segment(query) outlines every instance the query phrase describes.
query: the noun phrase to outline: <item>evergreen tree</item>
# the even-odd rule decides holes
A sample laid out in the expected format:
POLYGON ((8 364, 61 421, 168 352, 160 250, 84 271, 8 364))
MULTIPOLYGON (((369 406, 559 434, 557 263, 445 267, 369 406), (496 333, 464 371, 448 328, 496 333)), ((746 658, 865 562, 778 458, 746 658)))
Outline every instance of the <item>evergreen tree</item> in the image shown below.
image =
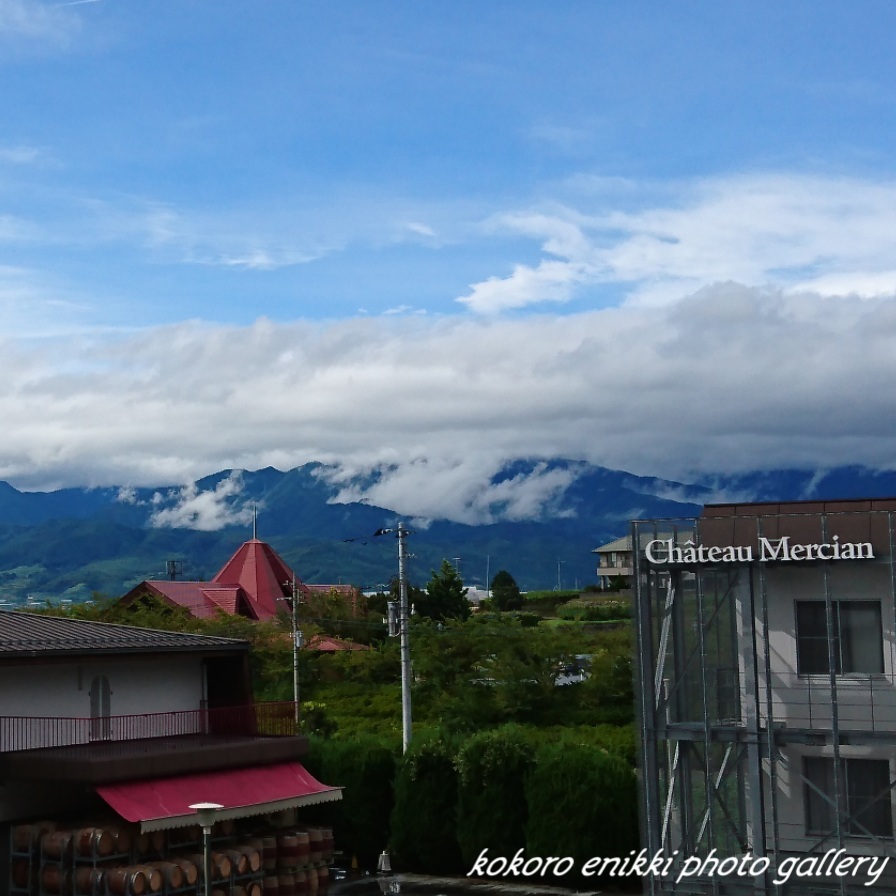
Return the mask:
POLYGON ((498 611, 520 610, 524 605, 524 599, 520 590, 512 575, 508 571, 501 569, 494 577, 490 585, 491 597, 494 606, 498 611))
POLYGON ((426 587, 425 595, 415 607, 419 615, 435 620, 442 621, 450 618, 467 619, 470 615, 470 606, 466 596, 468 591, 456 568, 446 559, 442 563, 439 571, 432 570, 432 577, 426 587))

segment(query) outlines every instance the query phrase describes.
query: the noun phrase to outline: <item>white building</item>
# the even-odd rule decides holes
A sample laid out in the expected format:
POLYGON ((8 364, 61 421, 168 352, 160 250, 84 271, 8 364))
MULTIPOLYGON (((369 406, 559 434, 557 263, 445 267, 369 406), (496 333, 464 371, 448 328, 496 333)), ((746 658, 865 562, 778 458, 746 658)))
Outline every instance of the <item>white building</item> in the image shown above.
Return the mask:
POLYGON ((849 893, 896 892, 893 791, 896 773, 896 499, 779 504, 706 506, 702 517, 687 521, 637 521, 633 527, 639 682, 644 847, 652 856, 660 852, 670 860, 667 873, 647 875, 647 893, 849 893))
MULTIPOLYGON (((15 827, 38 821, 89 830, 104 826, 143 835, 156 831, 154 858, 165 859, 184 830, 194 829, 197 817, 193 804, 211 802, 220 806, 216 817, 221 823, 263 825, 266 816, 272 824, 290 809, 341 798, 341 789, 318 783, 298 761, 308 750, 307 739, 297 730, 294 703, 255 703, 248 668, 248 643, 234 639, 168 632, 0 610, 0 892, 29 894, 43 891, 36 880, 44 865, 38 842, 16 854, 15 827)), ((74 869, 61 866, 72 857, 60 857, 56 886, 74 869)), ((119 861, 138 861, 142 856, 133 851, 119 861)))

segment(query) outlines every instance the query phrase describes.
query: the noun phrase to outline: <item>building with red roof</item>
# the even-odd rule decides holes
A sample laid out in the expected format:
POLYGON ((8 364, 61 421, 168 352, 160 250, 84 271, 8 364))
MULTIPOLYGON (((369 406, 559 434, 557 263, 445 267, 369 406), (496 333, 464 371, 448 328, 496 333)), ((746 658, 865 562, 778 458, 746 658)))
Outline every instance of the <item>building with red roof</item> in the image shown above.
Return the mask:
MULTIPOLYGON (((290 609, 293 586, 299 592, 300 600, 311 592, 308 588, 269 544, 254 537, 242 544, 211 581, 144 580, 120 599, 124 605, 131 604, 148 595, 159 599, 172 606, 182 607, 198 618, 212 617, 219 611, 256 620, 268 620, 290 609)), ((319 588, 329 589, 337 586, 315 586, 319 588)))

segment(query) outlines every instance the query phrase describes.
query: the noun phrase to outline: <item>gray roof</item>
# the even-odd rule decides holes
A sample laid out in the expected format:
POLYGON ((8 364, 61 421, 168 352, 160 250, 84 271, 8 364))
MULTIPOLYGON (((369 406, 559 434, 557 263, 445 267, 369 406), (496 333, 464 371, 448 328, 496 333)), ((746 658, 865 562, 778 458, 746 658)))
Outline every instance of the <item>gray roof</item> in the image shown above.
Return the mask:
POLYGON ((86 653, 94 654, 145 653, 238 651, 247 649, 249 643, 236 639, 166 631, 14 611, 0 610, 0 657, 76 655, 86 653))
POLYGON ((606 544, 598 547, 592 550, 593 553, 615 552, 624 551, 632 551, 632 537, 628 535, 606 544))

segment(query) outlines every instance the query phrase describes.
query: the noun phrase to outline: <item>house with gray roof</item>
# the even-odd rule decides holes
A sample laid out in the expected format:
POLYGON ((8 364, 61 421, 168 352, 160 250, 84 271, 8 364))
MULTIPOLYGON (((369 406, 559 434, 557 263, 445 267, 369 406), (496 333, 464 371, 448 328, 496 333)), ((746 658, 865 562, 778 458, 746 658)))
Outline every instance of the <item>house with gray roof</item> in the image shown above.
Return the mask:
MULTIPOLYGON (((297 727, 294 703, 255 703, 252 693, 248 642, 234 639, 163 631, 13 611, 0 611, 0 886, 10 880, 9 893, 37 893, 39 844, 17 854, 15 833, 38 819, 77 829, 107 829, 141 834, 187 830, 196 824, 196 803, 217 803, 220 822, 273 822, 295 808, 341 798, 341 789, 317 782, 300 763, 309 745, 297 727)), ((168 849, 165 833, 155 850, 168 849)))

